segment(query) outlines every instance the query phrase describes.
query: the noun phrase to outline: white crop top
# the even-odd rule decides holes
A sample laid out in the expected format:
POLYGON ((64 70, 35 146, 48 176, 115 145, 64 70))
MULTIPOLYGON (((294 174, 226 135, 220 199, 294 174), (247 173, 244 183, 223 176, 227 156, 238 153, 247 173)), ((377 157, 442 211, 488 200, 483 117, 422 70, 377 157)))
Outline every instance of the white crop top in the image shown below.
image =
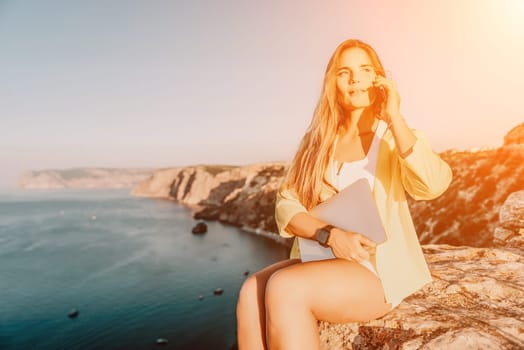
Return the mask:
POLYGON ((332 166, 332 174, 334 174, 334 184, 337 189, 341 190, 361 178, 366 178, 370 185, 371 189, 373 189, 374 185, 380 140, 387 128, 387 124, 380 119, 370 147, 366 156, 362 159, 349 162, 342 162, 342 167, 339 174, 337 174, 340 163, 334 159, 332 166))

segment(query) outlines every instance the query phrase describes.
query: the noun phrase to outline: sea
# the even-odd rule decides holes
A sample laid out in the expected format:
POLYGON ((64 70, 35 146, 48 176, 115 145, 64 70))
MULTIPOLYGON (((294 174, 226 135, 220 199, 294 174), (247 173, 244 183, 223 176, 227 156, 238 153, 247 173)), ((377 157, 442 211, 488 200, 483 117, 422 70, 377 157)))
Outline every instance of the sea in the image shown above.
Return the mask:
POLYGON ((132 197, 128 188, 115 190, 0 190, 0 350, 34 349, 49 350, 70 349, 234 349, 236 341, 236 304, 240 287, 247 276, 272 263, 287 258, 290 249, 272 240, 212 221, 207 222, 208 232, 201 235, 192 235, 191 230, 197 222, 192 218, 190 209, 168 200, 132 197), (214 294, 217 288, 222 288, 222 294, 214 294))

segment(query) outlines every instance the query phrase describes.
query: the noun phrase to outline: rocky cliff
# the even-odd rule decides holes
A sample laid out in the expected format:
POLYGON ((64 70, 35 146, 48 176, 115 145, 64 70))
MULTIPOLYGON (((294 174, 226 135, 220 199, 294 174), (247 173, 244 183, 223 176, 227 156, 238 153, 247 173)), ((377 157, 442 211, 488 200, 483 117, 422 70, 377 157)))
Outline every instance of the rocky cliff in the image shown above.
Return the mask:
MULTIPOLYGON (((482 247, 492 246, 495 229, 500 226, 499 219, 499 212, 506 199, 513 193, 524 189, 524 143, 517 143, 524 138, 524 123, 506 135, 504 145, 497 149, 477 151, 459 151, 453 150, 442 153, 441 157, 449 163, 453 171, 453 180, 448 190, 440 197, 431 201, 416 201, 409 199, 410 209, 421 243, 441 243, 482 247)), ((275 194, 288 164, 282 163, 264 163, 245 166, 202 165, 180 168, 165 169, 154 173, 151 177, 133 189, 134 195, 170 198, 182 204, 194 206, 196 219, 218 220, 236 226, 272 232, 276 232, 276 226, 273 218, 275 194)))
POLYGON ((493 239, 493 233, 498 224, 498 217, 499 211, 505 200, 514 192, 524 189, 524 144, 508 144, 496 149, 475 152, 457 151, 446 151, 440 156, 451 165, 453 172, 453 180, 447 191, 437 199, 430 201, 419 201, 409 200, 410 209, 422 243, 444 243, 456 245, 467 245, 481 247, 490 246, 493 239))
POLYGON ((71 188, 131 188, 137 184, 151 176, 154 171, 153 169, 123 169, 101 168, 72 168, 74 169, 29 171, 21 176, 18 185, 20 188, 33 189, 48 189, 71 188))
POLYGON ((244 166, 200 165, 188 167, 167 169, 157 172, 147 180, 136 186, 131 193, 138 196, 159 197, 169 198, 179 203, 195 208, 195 219, 219 220, 224 223, 248 229, 276 232, 276 226, 273 216, 274 212, 275 194, 285 170, 285 163, 264 163, 244 166))

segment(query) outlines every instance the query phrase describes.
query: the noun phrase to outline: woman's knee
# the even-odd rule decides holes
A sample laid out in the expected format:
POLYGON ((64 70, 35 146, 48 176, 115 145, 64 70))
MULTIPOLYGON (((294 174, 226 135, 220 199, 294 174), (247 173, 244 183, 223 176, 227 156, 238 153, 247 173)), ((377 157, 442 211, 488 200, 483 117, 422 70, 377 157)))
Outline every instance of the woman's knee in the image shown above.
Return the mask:
POLYGON ((240 289, 239 296, 237 302, 237 313, 246 312, 253 313, 251 312, 264 313, 263 309, 265 308, 265 301, 268 281, 277 273, 291 265, 297 264, 300 260, 294 259, 279 262, 269 266, 257 272, 244 281, 240 289))
POLYGON ((279 310, 291 306, 292 301, 296 302, 300 296, 296 293, 296 281, 292 273, 286 269, 281 269, 272 274, 267 283, 265 289, 265 303, 266 309, 270 310, 272 309, 279 310))
POLYGON ((258 291, 259 287, 256 275, 252 275, 244 281, 240 289, 239 296, 237 302, 237 312, 245 311, 254 308, 258 306, 258 291))

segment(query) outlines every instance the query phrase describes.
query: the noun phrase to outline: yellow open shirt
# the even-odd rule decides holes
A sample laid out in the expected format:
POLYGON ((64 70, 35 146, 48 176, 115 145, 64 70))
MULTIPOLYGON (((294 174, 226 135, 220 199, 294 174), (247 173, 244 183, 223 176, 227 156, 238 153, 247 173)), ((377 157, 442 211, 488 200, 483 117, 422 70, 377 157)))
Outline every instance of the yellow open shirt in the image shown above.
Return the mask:
MULTIPOLYGON (((448 187, 452 178, 451 168, 431 148, 426 134, 417 130, 413 130, 417 139, 410 154, 405 159, 399 156, 392 133, 389 128, 384 134, 380 142, 373 196, 387 235, 387 240, 377 246, 375 254, 370 256, 370 260, 375 267, 384 289, 386 301, 401 300, 433 280, 423 255, 408 207, 405 192, 409 193, 414 200, 429 200, 440 196, 448 187)), ((287 225, 294 215, 307 210, 300 202, 294 191, 288 189, 276 192, 275 219, 280 235, 284 237, 293 237, 291 231, 287 230, 287 225)), ((324 201, 336 193, 323 184, 319 198, 324 201)), ((333 178, 331 173, 333 158, 331 153, 329 165, 325 172, 325 179, 333 185, 333 178)), ((289 258, 301 258, 296 236, 289 258)))

